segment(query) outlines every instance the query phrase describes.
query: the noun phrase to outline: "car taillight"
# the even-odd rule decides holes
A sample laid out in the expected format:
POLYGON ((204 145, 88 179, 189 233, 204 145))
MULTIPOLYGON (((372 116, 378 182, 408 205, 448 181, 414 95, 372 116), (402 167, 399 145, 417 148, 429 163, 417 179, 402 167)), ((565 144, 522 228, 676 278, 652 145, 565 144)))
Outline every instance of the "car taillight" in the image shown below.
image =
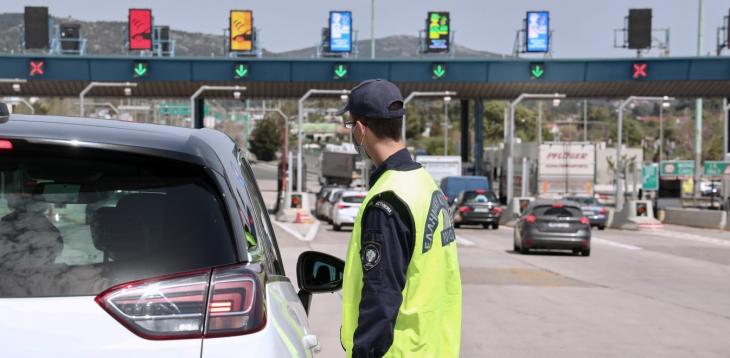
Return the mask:
POLYGON ((476 189, 475 192, 477 194, 484 194, 486 191, 483 189, 476 189))
POLYGON ((584 216, 580 218, 580 223, 585 225, 589 225, 590 223, 589 219, 586 217, 584 216))
POLYGON ((338 209, 342 209, 348 207, 348 205, 344 204, 338 204, 337 207, 338 209))
POLYGON ((0 150, 12 150, 13 148, 12 142, 11 142, 7 140, 0 140, 0 150))
POLYGON ((602 215, 606 215, 607 213, 607 209, 605 207, 601 207, 599 211, 600 214, 602 215))
POLYGON ((467 213, 473 210, 472 209, 472 208, 468 206, 460 206, 457 210, 461 213, 467 213))
POLYGON ((491 210, 493 214, 499 214, 504 210, 500 207, 493 207, 491 210))
POLYGON ((552 204, 553 209, 554 208, 563 208, 564 206, 563 202, 557 201, 552 204))
POLYGON ((530 223, 535 223, 537 221, 537 217, 535 215, 531 214, 525 217, 525 222, 530 223))
POLYGON ((145 339, 160 340, 211 337, 248 334, 260 330, 266 323, 263 296, 257 275, 242 265, 201 270, 120 284, 106 290, 95 298, 96 302, 114 318, 135 334, 145 339))

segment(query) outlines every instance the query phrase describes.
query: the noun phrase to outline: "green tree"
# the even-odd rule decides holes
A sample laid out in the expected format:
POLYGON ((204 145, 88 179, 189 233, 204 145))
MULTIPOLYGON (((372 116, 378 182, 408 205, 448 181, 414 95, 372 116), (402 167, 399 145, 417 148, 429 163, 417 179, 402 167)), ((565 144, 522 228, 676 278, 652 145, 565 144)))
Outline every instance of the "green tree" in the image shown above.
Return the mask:
POLYGON ((277 121, 271 119, 259 120, 251 134, 250 145, 250 150, 259 160, 266 161, 270 161, 275 159, 275 154, 281 144, 281 130, 278 125, 277 121))

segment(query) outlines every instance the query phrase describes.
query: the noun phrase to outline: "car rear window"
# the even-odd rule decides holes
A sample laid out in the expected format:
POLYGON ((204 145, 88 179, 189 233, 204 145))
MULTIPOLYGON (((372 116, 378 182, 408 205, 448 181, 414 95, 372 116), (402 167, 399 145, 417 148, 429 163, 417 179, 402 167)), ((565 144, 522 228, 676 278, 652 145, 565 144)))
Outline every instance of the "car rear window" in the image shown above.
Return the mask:
POLYGON ((494 193, 480 190, 478 191, 468 191, 464 192, 464 204, 471 204, 486 203, 490 202, 493 203, 498 201, 494 193))
POLYGON ((355 196, 344 196, 342 197, 342 201, 345 203, 355 203, 360 204, 364 202, 365 196, 366 195, 359 195, 355 196))
POLYGON ((445 185, 445 189, 446 193, 450 198, 454 197, 463 191, 468 190, 482 189, 486 191, 489 189, 488 182, 486 178, 450 178, 446 179, 445 185))
POLYGON ((538 216, 544 216, 567 217, 578 217, 582 216, 582 211, 578 208, 570 206, 554 207, 556 206, 538 206, 533 209, 533 213, 538 216))
POLYGON ((573 201, 583 205, 599 205, 599 204, 595 198, 587 197, 573 197, 571 198, 567 198, 567 200, 573 201))
POLYGON ((106 150, 31 145, 20 142, 11 150, 0 151, 0 297, 26 297, 95 295, 114 284, 200 268, 233 263, 236 259, 233 241, 219 195, 207 173, 200 166, 149 156, 138 156, 106 150))

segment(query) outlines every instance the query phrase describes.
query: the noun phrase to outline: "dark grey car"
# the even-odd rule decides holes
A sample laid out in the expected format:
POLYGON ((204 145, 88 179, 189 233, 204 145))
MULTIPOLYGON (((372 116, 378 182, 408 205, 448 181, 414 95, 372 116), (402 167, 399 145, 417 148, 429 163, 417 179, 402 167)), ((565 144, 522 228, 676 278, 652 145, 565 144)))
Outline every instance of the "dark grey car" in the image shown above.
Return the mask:
POLYGON ((481 189, 475 190, 467 190, 460 193, 454 200, 452 211, 454 224, 457 228, 462 225, 469 225, 471 224, 482 225, 485 229, 491 227, 498 230, 502 209, 495 194, 481 189))
POLYGON ((533 249, 549 249, 572 250, 574 254, 590 255, 591 224, 588 218, 583 215, 580 204, 568 201, 537 200, 530 205, 522 217, 518 220, 514 232, 514 251, 518 251, 523 254, 527 254, 533 249))

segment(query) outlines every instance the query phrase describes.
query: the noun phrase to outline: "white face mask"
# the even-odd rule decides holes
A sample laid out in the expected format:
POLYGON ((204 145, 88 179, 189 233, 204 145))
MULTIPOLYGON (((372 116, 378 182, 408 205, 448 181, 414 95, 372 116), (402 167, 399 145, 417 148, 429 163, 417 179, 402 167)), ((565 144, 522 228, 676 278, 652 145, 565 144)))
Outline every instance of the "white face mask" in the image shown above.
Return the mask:
POLYGON ((352 141, 356 151, 363 159, 368 160, 372 160, 363 146, 365 138, 365 133, 364 131, 362 139, 359 144, 356 142, 354 133, 356 126, 351 133, 352 141))

